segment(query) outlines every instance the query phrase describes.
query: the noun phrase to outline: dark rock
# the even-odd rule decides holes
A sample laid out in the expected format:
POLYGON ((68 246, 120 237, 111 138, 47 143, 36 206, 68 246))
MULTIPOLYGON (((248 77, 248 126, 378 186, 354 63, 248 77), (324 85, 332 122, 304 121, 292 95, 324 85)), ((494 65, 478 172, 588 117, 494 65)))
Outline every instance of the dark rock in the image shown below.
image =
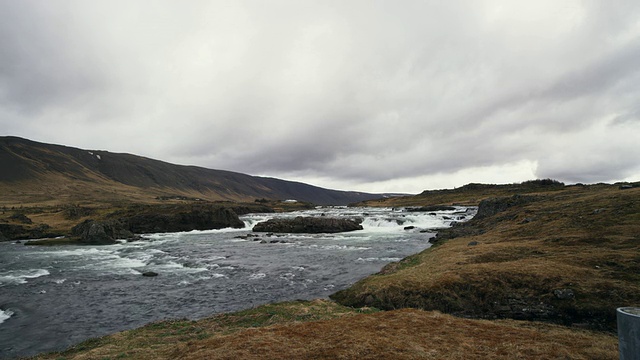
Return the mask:
POLYGON ((233 206, 228 209, 232 210, 236 215, 243 215, 251 213, 274 213, 275 211, 274 209, 270 207, 265 205, 259 206, 243 206, 237 205, 239 206, 233 206))
POLYGON ((268 242, 266 240, 262 240, 261 239, 260 244, 265 244, 268 242))
POLYGON ((287 233, 334 233, 351 231, 364 229, 361 225, 362 219, 344 219, 321 217, 304 217, 300 216, 293 219, 271 219, 267 221, 256 224, 253 229, 254 232, 287 233))
POLYGON ((606 209, 600 208, 599 209, 595 209, 593 212, 593 214, 598 214, 602 212, 606 211, 606 209))
POLYGON ((625 185, 620 185, 619 188, 620 190, 624 190, 633 188, 633 186, 628 184, 623 184, 625 185))
POLYGON ((20 236, 28 232, 28 230, 24 226, 12 224, 0 224, 0 240, 12 240, 22 238, 24 238, 20 236))
POLYGON ((561 300, 565 300, 574 299, 575 297, 573 290, 568 288, 564 288, 566 289, 557 289, 553 291, 554 296, 559 299, 561 300))
POLYGON ((468 246, 475 246, 479 244, 477 241, 472 241, 468 243, 468 246))
POLYGON ((58 234, 52 234, 49 232, 50 226, 46 224, 41 224, 29 230, 29 237, 32 238, 41 238, 50 237, 54 237, 58 234))
POLYGON ((441 217, 445 220, 451 220, 451 217, 447 216, 446 216, 441 217))
POLYGON ((9 217, 11 219, 24 224, 31 224, 33 223, 31 219, 25 215, 21 213, 17 213, 9 217))
POLYGON ((49 226, 45 224, 41 224, 34 227, 26 227, 22 225, 12 224, 0 224, 0 241, 17 240, 33 239, 49 237, 53 237, 60 236, 61 234, 52 232, 49 226))
POLYGON ((407 208, 406 211, 411 212, 426 212, 445 211, 449 211, 456 210, 456 208, 452 206, 438 205, 434 205, 432 206, 426 206, 415 208, 407 208))
POLYGON ((72 235, 79 237, 81 243, 101 245, 112 244, 116 243, 116 239, 126 239, 133 238, 134 234, 123 227, 122 223, 116 220, 98 221, 89 219, 75 226, 72 230, 72 235))
POLYGON ((139 214, 123 219, 128 229, 134 233, 146 233, 169 232, 218 229, 230 227, 235 228, 243 228, 244 224, 233 210, 226 208, 209 208, 203 207, 193 209, 189 211, 174 213, 164 213, 160 212, 139 214))
POLYGON ((147 277, 154 277, 158 276, 158 273, 151 271, 147 271, 142 273, 142 276, 147 277))
POLYGON ((404 227, 404 230, 410 230, 415 229, 415 226, 408 226, 404 227))
POLYGON ((533 202, 537 200, 537 197, 533 196, 521 195, 517 194, 510 197, 494 198, 482 200, 479 205, 477 214, 473 219, 480 219, 492 216, 500 212, 502 212, 513 206, 521 205, 533 202))

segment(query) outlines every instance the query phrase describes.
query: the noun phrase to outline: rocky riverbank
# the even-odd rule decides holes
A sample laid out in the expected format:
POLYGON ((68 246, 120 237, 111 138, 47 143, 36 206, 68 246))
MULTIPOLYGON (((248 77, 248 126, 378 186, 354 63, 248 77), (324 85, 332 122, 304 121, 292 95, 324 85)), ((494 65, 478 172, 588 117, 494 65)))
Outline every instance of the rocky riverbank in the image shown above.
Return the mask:
POLYGON ((118 239, 134 239, 136 234, 218 229, 230 227, 241 228, 245 225, 237 216, 253 212, 260 213, 274 212, 273 208, 267 204, 259 203, 215 203, 197 202, 195 203, 146 205, 136 204, 121 206, 98 206, 93 208, 70 206, 56 208, 27 208, 10 211, 12 215, 0 217, 0 241, 39 239, 25 242, 30 245, 52 245, 69 243, 98 245, 115 243, 118 239))

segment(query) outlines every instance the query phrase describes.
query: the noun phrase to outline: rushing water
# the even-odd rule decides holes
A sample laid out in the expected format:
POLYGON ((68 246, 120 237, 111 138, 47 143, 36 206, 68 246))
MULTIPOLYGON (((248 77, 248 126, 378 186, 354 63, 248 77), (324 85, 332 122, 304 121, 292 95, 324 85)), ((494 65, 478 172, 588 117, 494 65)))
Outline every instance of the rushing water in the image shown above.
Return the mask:
POLYGON ((401 209, 361 208, 320 208, 315 210, 282 214, 255 214, 243 216, 247 228, 145 235, 144 240, 107 246, 74 246, 34 247, 11 243, 0 243, 0 358, 26 356, 45 351, 60 350, 86 339, 140 326, 149 322, 170 318, 198 319, 215 313, 233 311, 271 302, 299 299, 324 298, 366 276, 379 271, 382 266, 429 247, 428 239, 434 235, 430 230, 449 226, 452 221, 466 221, 475 214, 476 209, 468 208, 430 213, 406 212, 401 209), (362 217, 364 230, 337 234, 290 234, 268 237, 264 233, 258 238, 245 238, 255 223, 274 217, 302 216, 362 217), (160 275, 152 278, 141 276, 144 271, 154 271, 160 275), (409 225, 416 228, 405 230, 409 225))

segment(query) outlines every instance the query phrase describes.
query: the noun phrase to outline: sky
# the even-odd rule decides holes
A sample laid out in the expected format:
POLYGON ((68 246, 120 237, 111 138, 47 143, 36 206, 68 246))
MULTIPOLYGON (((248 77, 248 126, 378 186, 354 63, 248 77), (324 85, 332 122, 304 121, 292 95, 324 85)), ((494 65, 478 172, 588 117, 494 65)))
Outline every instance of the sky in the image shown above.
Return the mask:
POLYGON ((454 188, 472 182, 503 184, 547 177, 568 183, 640 181, 640 1, 620 1, 461 1, 348 1, 288 1, 38 0, 0 0, 0 134, 88 149, 132 153, 169 162, 300 181, 328 188, 357 191, 418 193, 426 189, 454 188))

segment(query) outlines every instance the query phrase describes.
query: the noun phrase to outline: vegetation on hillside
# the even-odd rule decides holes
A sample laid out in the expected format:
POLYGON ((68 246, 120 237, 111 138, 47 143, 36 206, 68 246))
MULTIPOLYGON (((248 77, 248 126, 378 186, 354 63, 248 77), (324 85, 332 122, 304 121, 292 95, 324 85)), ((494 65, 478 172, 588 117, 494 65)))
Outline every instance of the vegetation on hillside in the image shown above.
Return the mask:
POLYGON ((136 155, 94 150, 86 150, 64 146, 40 143, 21 138, 0 136, 0 206, 55 206, 76 203, 84 205, 111 204, 115 202, 136 203, 153 203, 163 199, 189 199, 211 201, 227 201, 250 202, 260 198, 275 200, 292 199, 320 204, 345 205, 350 202, 376 198, 381 195, 326 189, 298 182, 255 176, 234 172, 173 164, 136 155))
POLYGON ((443 205, 478 205, 481 200, 492 197, 509 196, 515 194, 520 194, 549 192, 561 190, 565 190, 565 185, 557 180, 547 179, 538 179, 515 184, 507 184, 503 185, 472 183, 453 189, 431 190, 425 190, 420 194, 413 196, 390 197, 365 201, 351 204, 353 206, 385 206, 392 207, 415 206, 428 206, 436 204, 443 205))
POLYGON ((374 306, 382 309, 415 308, 440 311, 467 317, 541 320, 575 326, 614 330, 616 306, 640 306, 640 188, 621 189, 617 186, 597 185, 564 187, 542 192, 485 200, 480 205, 478 216, 469 222, 440 233, 434 247, 383 269, 379 274, 364 279, 348 289, 334 295, 333 299, 348 306, 374 306))

